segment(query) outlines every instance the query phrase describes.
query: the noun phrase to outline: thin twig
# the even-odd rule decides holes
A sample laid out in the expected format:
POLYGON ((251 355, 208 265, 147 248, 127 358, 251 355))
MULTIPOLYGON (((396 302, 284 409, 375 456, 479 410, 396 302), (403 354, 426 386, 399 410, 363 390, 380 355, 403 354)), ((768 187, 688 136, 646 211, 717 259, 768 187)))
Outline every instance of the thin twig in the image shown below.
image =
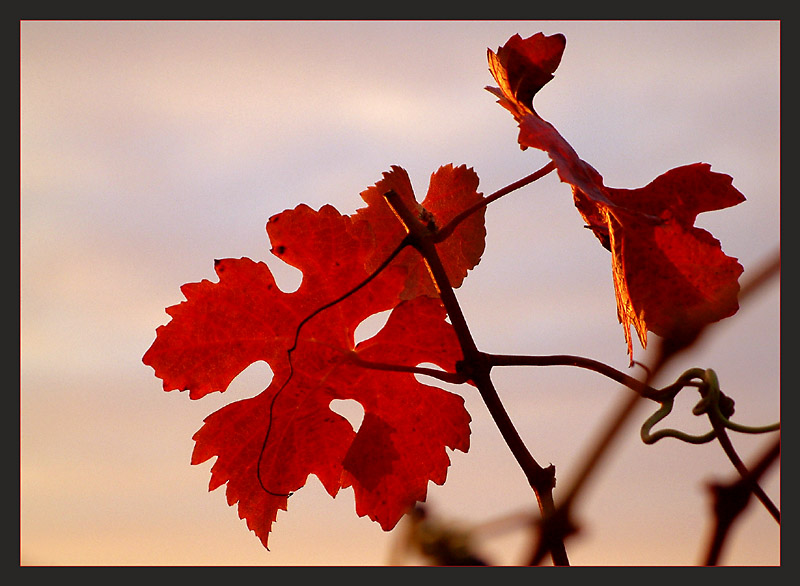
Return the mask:
POLYGON ((631 389, 643 397, 656 400, 663 392, 648 385, 637 379, 599 361, 579 356, 569 355, 545 355, 541 356, 488 354, 487 358, 492 366, 572 366, 587 369, 601 374, 631 389))
POLYGON ((484 198, 474 205, 460 213, 445 226, 439 230, 434 238, 436 242, 441 242, 451 235, 459 224, 474 213, 500 198, 537 180, 546 175, 555 169, 555 164, 551 161, 545 166, 533 173, 503 188, 484 198))
MULTIPOLYGON (((726 428, 720 418, 709 412, 709 418, 716 434, 717 439, 734 467, 743 479, 747 479, 751 475, 747 467, 738 455, 727 433, 726 428)), ((750 489, 763 505, 776 522, 780 523, 781 512, 758 483, 758 478, 751 479, 751 485, 750 489)))
POLYGON ((778 458, 780 454, 780 438, 778 438, 768 449, 746 475, 727 485, 712 485, 711 489, 714 496, 714 510, 717 522, 709 545, 704 565, 712 566, 718 564, 724 544, 735 521, 748 505, 751 492, 760 478, 778 458))
POLYGON ((360 367, 377 370, 397 372, 428 376, 452 384, 462 384, 469 381, 467 376, 461 373, 451 373, 446 371, 423 367, 392 364, 370 361, 362 359, 356 352, 351 352, 349 358, 352 363, 360 367))

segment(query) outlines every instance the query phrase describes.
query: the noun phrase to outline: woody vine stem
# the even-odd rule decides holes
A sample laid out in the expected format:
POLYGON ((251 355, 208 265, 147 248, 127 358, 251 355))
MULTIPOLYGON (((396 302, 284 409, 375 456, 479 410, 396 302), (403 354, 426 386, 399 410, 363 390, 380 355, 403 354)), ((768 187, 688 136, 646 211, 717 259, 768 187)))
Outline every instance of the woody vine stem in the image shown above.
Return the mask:
MULTIPOLYGON (((494 387, 490 374, 492 366, 487 356, 478 349, 435 247, 435 233, 404 205, 396 192, 390 191, 383 195, 405 228, 410 238, 409 244, 419 251, 425 262, 458 338, 464 357, 457 370, 475 384, 509 448, 525 474, 536 496, 543 518, 550 518, 555 511, 552 491, 555 485, 555 470, 553 466, 544 468, 536 462, 519 435, 503 405, 494 387)), ((550 546, 553 562, 558 565, 569 565, 563 540, 550 546)))

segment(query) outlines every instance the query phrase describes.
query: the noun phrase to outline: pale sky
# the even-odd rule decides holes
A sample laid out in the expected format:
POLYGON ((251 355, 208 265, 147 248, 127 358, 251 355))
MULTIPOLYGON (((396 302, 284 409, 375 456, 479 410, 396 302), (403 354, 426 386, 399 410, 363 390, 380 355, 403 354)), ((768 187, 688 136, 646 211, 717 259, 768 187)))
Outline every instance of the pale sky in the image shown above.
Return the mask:
MULTIPOLYGON (((672 167, 702 161, 731 176, 747 202, 697 219, 751 275, 780 245, 780 22, 758 22, 22 22, 20 26, 21 283, 20 554, 23 565, 371 565, 388 563, 400 536, 356 515, 350 489, 331 499, 313 476, 278 517, 267 551, 226 503, 223 489, 207 492, 211 462, 191 467, 192 435, 213 410, 267 388, 271 373, 262 363, 245 371, 228 390, 192 402, 185 393, 168 392, 141 359, 185 283, 214 278, 213 259, 244 256, 268 262, 285 288, 296 287, 298 275, 271 256, 264 226, 269 216, 302 203, 351 213, 364 204, 358 195, 394 164, 406 168, 421 201, 431 173, 445 163, 473 166, 487 195, 544 165, 544 153, 519 150, 515 122, 483 87, 494 84, 486 64, 486 48, 498 49, 512 34, 565 33, 568 45, 555 78, 536 98, 536 108, 613 187, 639 188, 672 167)), ((512 354, 579 354, 627 371, 626 346, 616 315, 609 255, 583 226, 568 188, 552 175, 489 206, 486 251, 457 294, 481 350, 512 354)), ((637 428, 656 407, 648 404, 625 430, 614 453, 594 478, 576 512, 583 531, 566 545, 573 565, 693 565, 700 561, 712 526, 707 483, 732 479, 734 470, 717 443, 694 447, 670 439, 645 447, 637 428)), ((629 392, 597 374, 562 368, 520 368, 495 371, 495 386, 537 461, 556 465, 559 494, 620 398, 629 392)), ((733 317, 718 324, 691 356, 681 358, 659 383, 665 385, 689 367, 713 368, 736 405, 735 421, 757 426, 780 420, 780 289, 775 279, 733 317)), ((428 504, 440 516, 468 527, 532 508, 533 496, 473 388, 452 387, 465 398, 473 421, 470 452, 454 454, 445 485, 429 485, 428 504)), ((737 527, 722 562, 739 565, 780 564, 780 529, 761 505, 753 504, 737 527)), ((518 531, 481 537, 477 544, 498 564, 523 561, 528 534, 518 531)), ((689 414, 698 396, 684 393, 669 424, 702 433, 709 423, 689 414)), ((732 436, 746 463, 766 446, 768 438, 732 436)), ((762 484, 780 506, 780 477, 776 469, 762 484)))

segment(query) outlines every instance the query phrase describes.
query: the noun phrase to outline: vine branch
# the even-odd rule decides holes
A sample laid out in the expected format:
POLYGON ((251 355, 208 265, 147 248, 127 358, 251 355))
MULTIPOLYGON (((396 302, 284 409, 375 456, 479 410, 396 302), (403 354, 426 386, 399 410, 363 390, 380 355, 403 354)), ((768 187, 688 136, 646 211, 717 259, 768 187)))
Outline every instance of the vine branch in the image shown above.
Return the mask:
POLYGON ((590 370, 601 374, 631 389, 643 397, 656 400, 663 391, 658 390, 639 380, 599 361, 575 355, 549 355, 539 356, 517 355, 502 355, 490 354, 487 358, 491 366, 572 366, 590 370))
MULTIPOLYGON (((457 335, 465 359, 461 364, 461 372, 474 382, 505 441, 524 473, 535 494, 544 519, 551 517, 555 509, 552 492, 555 484, 555 471, 553 466, 544 468, 538 464, 523 442, 502 403, 493 384, 490 374, 491 366, 485 356, 477 347, 435 246, 435 233, 410 210, 405 206, 396 191, 389 191, 383 195, 387 202, 403 225, 411 239, 411 244, 422 255, 457 335)), ((557 539, 548 547, 555 565, 569 565, 563 539, 557 539)))

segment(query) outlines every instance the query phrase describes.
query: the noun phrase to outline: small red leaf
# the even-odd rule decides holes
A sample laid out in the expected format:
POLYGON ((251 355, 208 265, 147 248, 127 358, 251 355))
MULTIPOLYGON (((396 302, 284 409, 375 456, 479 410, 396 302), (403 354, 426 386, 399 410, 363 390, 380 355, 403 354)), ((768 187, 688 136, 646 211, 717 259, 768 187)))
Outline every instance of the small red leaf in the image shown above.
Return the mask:
POLYGON ((553 78, 553 74, 560 63, 566 44, 566 38, 561 34, 547 36, 538 33, 524 40, 517 34, 511 37, 496 53, 488 49, 488 55, 490 70, 500 86, 501 93, 508 101, 507 105, 515 109, 519 106, 531 112, 533 96, 553 78))

